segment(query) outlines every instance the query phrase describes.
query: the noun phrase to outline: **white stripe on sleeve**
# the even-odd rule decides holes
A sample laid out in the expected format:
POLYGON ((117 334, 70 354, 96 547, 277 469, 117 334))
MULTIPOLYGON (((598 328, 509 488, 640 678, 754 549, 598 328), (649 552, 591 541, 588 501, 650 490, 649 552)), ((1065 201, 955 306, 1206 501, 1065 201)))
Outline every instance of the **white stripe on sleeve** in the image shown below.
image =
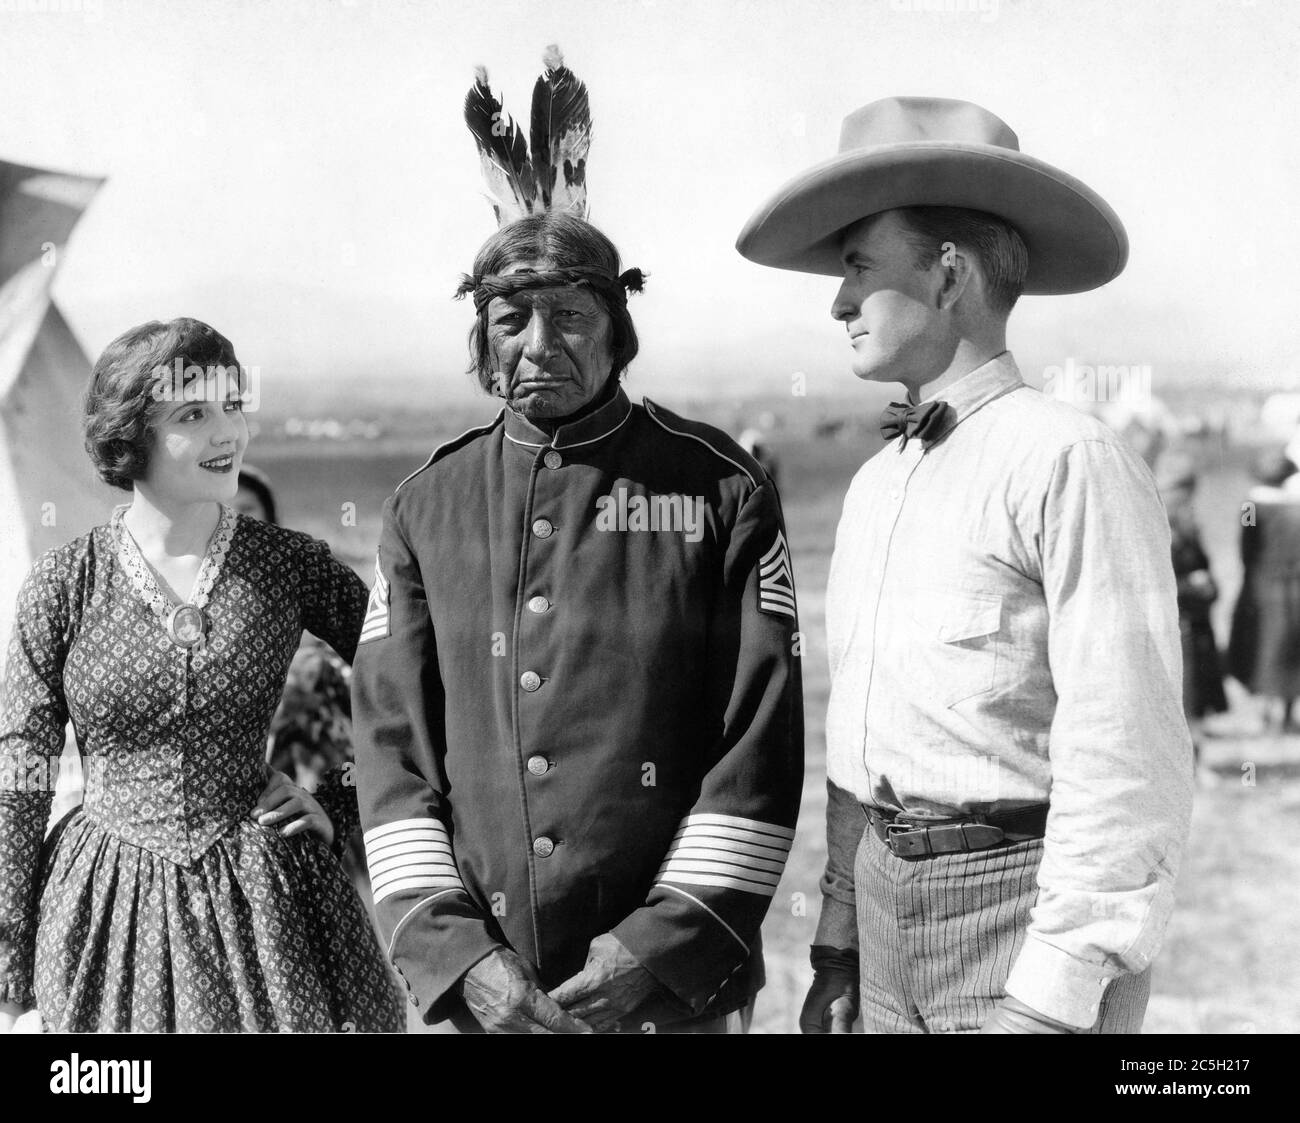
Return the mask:
POLYGON ((395 821, 365 832, 364 839, 374 901, 376 905, 389 896, 412 889, 465 889, 456 866, 450 838, 445 825, 434 818, 418 818, 395 821))

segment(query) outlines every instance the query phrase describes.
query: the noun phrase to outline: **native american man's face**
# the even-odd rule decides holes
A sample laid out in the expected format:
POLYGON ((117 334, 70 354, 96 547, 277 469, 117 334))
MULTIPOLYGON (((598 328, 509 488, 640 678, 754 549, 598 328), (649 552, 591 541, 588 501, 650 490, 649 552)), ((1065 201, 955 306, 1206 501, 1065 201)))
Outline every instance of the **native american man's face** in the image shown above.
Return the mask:
POLYGON ((845 277, 832 306, 832 316, 846 325, 852 350, 851 367, 861 380, 905 383, 911 389, 924 384, 945 368, 951 357, 952 342, 951 325, 940 309, 944 272, 938 265, 924 271, 915 267, 916 252, 896 212, 886 212, 860 221, 846 231, 840 246, 845 277))
MULTIPOLYGON (((612 322, 601 301, 583 286, 561 286, 553 288, 525 290, 508 298, 493 298, 488 306, 488 336, 494 368, 494 392, 508 400, 512 408, 530 421, 567 417, 593 400, 603 387, 612 370, 612 322)), ((546 260, 513 264, 504 273, 554 268, 553 263, 546 260)))

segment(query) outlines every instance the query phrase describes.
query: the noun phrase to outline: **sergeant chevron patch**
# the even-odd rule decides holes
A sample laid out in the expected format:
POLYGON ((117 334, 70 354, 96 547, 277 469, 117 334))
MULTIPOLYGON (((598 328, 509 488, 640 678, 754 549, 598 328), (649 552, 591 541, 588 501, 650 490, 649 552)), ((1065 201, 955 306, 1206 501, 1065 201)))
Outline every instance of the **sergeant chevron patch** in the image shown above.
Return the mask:
POLYGON ((358 642, 359 644, 391 635, 389 605, 389 585, 380 568, 380 559, 377 552, 375 567, 375 582, 370 594, 366 613, 358 642))
POLYGON ((770 614, 781 614, 797 620, 795 594, 787 545, 782 532, 778 530, 775 542, 760 560, 759 609, 770 614))

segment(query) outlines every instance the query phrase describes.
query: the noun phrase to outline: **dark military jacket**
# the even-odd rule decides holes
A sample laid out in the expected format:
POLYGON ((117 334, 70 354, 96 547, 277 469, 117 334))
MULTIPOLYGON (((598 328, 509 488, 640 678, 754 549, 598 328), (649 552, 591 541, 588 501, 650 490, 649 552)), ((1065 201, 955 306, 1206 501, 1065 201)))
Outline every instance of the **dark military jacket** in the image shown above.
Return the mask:
POLYGON ((392 958, 428 1022, 463 1012, 456 983, 496 945, 507 945, 536 967, 544 987, 553 988, 582 968, 591 939, 612 931, 665 988, 661 1022, 725 1013, 742 1005, 761 984, 760 928, 793 838, 802 780, 802 717, 795 594, 778 495, 761 468, 723 433, 646 403, 635 407, 621 389, 602 407, 548 436, 511 411, 439 448, 386 502, 374 587, 354 666, 353 697, 358 789, 376 910, 392 958))

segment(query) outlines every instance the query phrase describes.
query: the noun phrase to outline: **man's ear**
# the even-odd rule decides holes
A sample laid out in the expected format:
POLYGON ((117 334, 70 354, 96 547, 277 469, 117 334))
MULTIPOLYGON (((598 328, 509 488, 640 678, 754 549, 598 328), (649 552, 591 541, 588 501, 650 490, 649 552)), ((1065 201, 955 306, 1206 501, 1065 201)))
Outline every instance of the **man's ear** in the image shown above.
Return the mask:
POLYGON ((958 301, 974 277, 974 263, 969 253, 960 249, 952 241, 945 241, 940 248, 939 267, 941 271, 942 280, 937 296, 938 308, 945 311, 951 309, 958 301))

